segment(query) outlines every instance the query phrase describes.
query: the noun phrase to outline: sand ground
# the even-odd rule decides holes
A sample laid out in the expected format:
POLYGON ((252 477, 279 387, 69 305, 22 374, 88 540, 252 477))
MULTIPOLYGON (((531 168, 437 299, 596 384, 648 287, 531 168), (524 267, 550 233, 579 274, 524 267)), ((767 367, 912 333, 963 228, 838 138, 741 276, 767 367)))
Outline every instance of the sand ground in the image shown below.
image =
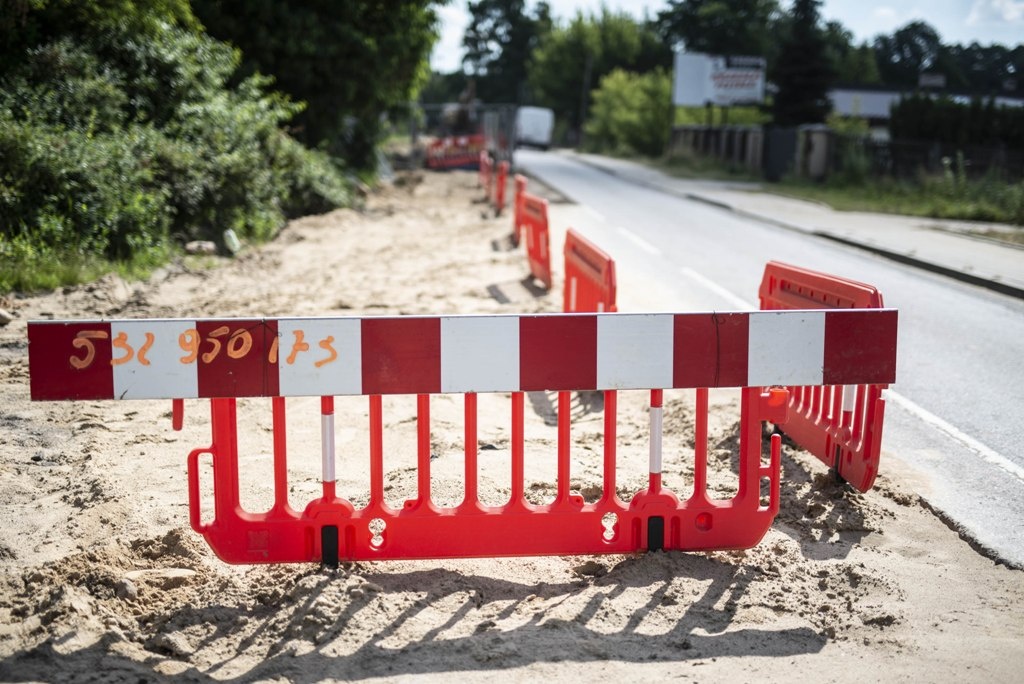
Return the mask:
MULTIPOLYGON (((365 207, 293 221, 274 242, 229 261, 213 257, 180 262, 137 284, 110 277, 89 285, 5 302, 18 317, 0 332, 0 681, 405 681, 413 679, 595 681, 727 680, 734 681, 1018 681, 1024 661, 1024 573, 984 557, 933 514, 894 459, 884 461, 876 489, 863 496, 832 483, 819 462, 789 445, 784 448, 781 511, 771 532, 751 551, 354 563, 330 571, 315 565, 230 566, 220 562, 188 524, 185 454, 209 441, 209 417, 202 401, 188 401, 184 431, 171 431, 169 401, 30 403, 25 321, 48 318, 522 313, 560 310, 560 281, 549 294, 527 285, 525 257, 506 243, 511 219, 488 214, 473 173, 401 174, 395 185, 370 195, 365 207)), ((249 510, 265 509, 271 499, 269 401, 241 401, 243 502, 249 510)), ((432 398, 433 493, 441 505, 461 501, 462 427, 458 397, 432 398)), ((399 396, 385 401, 387 498, 398 503, 415 492, 415 401, 399 396)), ((319 488, 319 421, 315 399, 290 403, 291 501, 300 509, 319 488)), ((339 493, 359 503, 368 488, 365 398, 338 401, 339 493)), ((535 392, 527 407, 527 476, 531 500, 548 501, 554 494, 554 432, 550 397, 535 392)), ((506 405, 503 397, 481 398, 481 490, 486 503, 508 497, 506 405)), ((600 487, 601 406, 579 401, 573 405, 573 488, 590 499, 600 487)), ((643 393, 624 393, 620 400, 620 486, 632 491, 644 486, 647 420, 643 393)), ((671 391, 667 396, 665 483, 684 491, 692 472, 692 397, 671 391)), ((725 495, 732 486, 739 417, 736 396, 725 391, 712 396, 711 485, 725 495)))

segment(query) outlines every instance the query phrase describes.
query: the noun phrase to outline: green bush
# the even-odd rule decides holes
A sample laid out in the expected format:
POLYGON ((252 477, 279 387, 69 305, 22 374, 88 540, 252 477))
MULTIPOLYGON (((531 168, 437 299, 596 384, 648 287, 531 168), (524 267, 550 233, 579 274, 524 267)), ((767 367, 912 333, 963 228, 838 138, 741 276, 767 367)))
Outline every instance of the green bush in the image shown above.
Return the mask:
POLYGON ((116 25, 86 34, 80 39, 65 36, 26 50, 22 60, 0 75, 0 290, 53 286, 93 275, 104 268, 144 268, 167 258, 173 244, 195 239, 219 240, 229 227, 241 237, 260 241, 273 235, 288 217, 327 210, 348 202, 348 185, 338 169, 324 154, 306 150, 279 128, 302 107, 268 91, 269 79, 256 75, 231 85, 240 57, 235 50, 200 33, 159 22, 143 36, 116 25))
POLYGON ((660 156, 665 150, 669 139, 674 111, 671 101, 671 80, 667 73, 660 68, 644 74, 636 74, 617 69, 602 78, 600 86, 593 94, 593 105, 590 117, 585 127, 587 147, 593 150, 627 154, 636 153, 651 156, 660 156))

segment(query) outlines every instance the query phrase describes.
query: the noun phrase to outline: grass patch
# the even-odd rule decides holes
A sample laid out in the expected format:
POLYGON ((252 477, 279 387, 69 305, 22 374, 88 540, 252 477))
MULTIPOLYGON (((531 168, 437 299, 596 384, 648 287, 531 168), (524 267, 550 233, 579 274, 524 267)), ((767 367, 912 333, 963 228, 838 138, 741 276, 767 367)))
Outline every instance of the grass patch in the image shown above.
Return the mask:
POLYGON ((996 222, 1024 226, 1024 182, 1011 183, 990 179, 949 182, 942 178, 926 177, 916 181, 907 181, 871 179, 859 184, 824 183, 818 184, 800 180, 786 180, 777 185, 764 187, 766 191, 793 197, 822 202, 840 211, 867 211, 956 220, 996 222))

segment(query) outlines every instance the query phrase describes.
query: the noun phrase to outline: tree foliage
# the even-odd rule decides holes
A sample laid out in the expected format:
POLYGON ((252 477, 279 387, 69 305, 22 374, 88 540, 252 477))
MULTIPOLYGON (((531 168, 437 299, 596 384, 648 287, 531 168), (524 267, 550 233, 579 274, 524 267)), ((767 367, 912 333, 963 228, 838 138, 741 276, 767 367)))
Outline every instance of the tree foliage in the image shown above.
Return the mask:
POLYGON ((658 34, 652 22, 639 22, 626 13, 614 13, 605 8, 598 16, 579 13, 565 26, 557 26, 543 38, 534 53, 529 72, 529 80, 536 103, 553 109, 563 125, 578 133, 582 130, 585 111, 590 107, 592 92, 602 78, 616 69, 637 73, 646 73, 659 68, 670 68, 672 59, 670 50, 658 34))
POLYGON ((894 138, 909 140, 927 140, 963 148, 968 145, 1001 146, 1017 150, 1024 149, 1024 108, 997 106, 991 98, 985 101, 975 97, 969 104, 955 102, 948 98, 933 98, 920 95, 913 95, 902 99, 894 106, 891 113, 890 130, 894 138))
POLYGON ((261 73, 273 76, 275 87, 307 106, 292 122, 293 135, 310 146, 321 147, 355 165, 365 167, 372 162, 380 133, 382 113, 407 103, 429 76, 427 60, 436 38, 437 17, 430 0, 406 0, 384 3, 367 0, 304 0, 286 3, 273 0, 192 0, 193 10, 211 35, 241 48, 243 56, 242 75, 261 73))
MULTIPOLYGON (((166 257, 173 242, 194 239, 218 240, 229 227, 242 237, 267 238, 282 225, 286 216, 332 208, 348 200, 344 180, 325 157, 308 151, 279 129, 301 107, 267 89, 267 78, 253 75, 232 85, 240 55, 234 49, 158 12, 150 21, 120 21, 98 12, 82 14, 95 23, 68 23, 64 36, 42 19, 57 3, 37 2, 25 12, 24 26, 46 25, 46 34, 34 33, 42 43, 27 41, 18 55, 7 46, 5 67, 0 74, 0 290, 67 283, 65 278, 47 282, 39 273, 56 264, 131 262, 150 265, 166 257)), ((119 3, 82 3, 78 9, 116 7, 119 3)), ((146 2, 125 4, 145 8, 146 2)))
POLYGON ((593 109, 586 125, 587 147, 592 149, 620 153, 638 153, 650 156, 660 156, 666 148, 672 123, 673 109, 671 98, 671 78, 665 70, 658 68, 643 74, 638 74, 616 69, 601 79, 600 85, 593 95, 593 109))
POLYGON ((551 30, 552 22, 549 4, 540 1, 535 8, 532 16, 525 13, 525 0, 480 0, 469 3, 470 23, 464 35, 463 44, 466 50, 463 63, 475 80, 477 97, 487 103, 517 103, 526 101, 527 72, 532 53, 543 36, 551 30))
POLYGON ((658 14, 658 27, 663 36, 671 43, 682 41, 687 51, 721 55, 747 55, 767 57, 773 53, 775 34, 770 28, 781 18, 778 0, 670 0, 668 8, 658 14))
POLYGON ((796 0, 792 10, 792 22, 789 34, 782 45, 774 73, 775 83, 778 89, 773 101, 773 117, 776 124, 786 126, 808 123, 823 123, 832 107, 827 94, 835 79, 834 66, 828 58, 826 41, 819 25, 819 0, 796 0))

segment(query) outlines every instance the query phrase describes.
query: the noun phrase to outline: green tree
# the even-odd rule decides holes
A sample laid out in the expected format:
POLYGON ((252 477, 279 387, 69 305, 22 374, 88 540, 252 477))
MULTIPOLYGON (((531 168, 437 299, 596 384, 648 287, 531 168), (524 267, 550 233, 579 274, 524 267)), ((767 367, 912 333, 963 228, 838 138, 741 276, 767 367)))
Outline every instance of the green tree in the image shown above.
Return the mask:
POLYGON ((819 8, 821 0, 796 0, 793 7, 790 34, 782 44, 775 70, 775 83, 778 89, 773 101, 773 119, 777 125, 787 126, 809 123, 823 123, 832 107, 827 93, 835 81, 835 71, 827 53, 827 47, 823 33, 819 26, 819 8))
POLYGON ((828 21, 825 25, 824 36, 828 58, 833 65, 838 82, 846 84, 877 84, 881 82, 874 53, 867 41, 858 46, 854 44, 852 33, 838 21, 828 21))
POLYGON ((658 34, 652 21, 638 21, 625 12, 614 13, 605 8, 598 16, 579 13, 565 26, 557 26, 542 39, 534 54, 529 71, 529 81, 536 103, 553 109, 562 126, 571 130, 579 138, 595 85, 615 68, 643 74, 659 67, 667 69, 671 66, 672 57, 670 49, 658 34))
POLYGON ((546 2, 537 3, 533 16, 526 15, 524 0, 480 0, 468 4, 471 19, 463 38, 465 53, 463 64, 475 79, 477 96, 484 102, 497 103, 519 103, 525 101, 528 65, 532 53, 543 36, 551 30, 552 22, 550 8, 546 2))
POLYGON ((682 41, 687 51, 724 55, 748 55, 768 57, 773 53, 773 46, 777 39, 776 32, 770 29, 780 18, 779 3, 775 0, 671 0, 667 9, 659 13, 658 20, 659 31, 672 43, 682 41))
POLYGON ((593 107, 586 126, 588 148, 619 153, 638 153, 650 156, 660 156, 666 148, 672 124, 673 108, 671 101, 671 79, 664 69, 659 68, 643 74, 630 73, 617 68, 602 78, 599 87, 593 94, 593 107))
POLYGON ((307 145, 325 148, 332 154, 361 167, 371 165, 381 130, 381 116, 390 109, 408 102, 429 75, 428 56, 437 36, 437 17, 430 0, 406 0, 384 4, 367 0, 299 0, 287 3, 270 0, 192 0, 193 9, 208 31, 215 37, 238 46, 243 52, 242 74, 259 72, 273 76, 277 88, 308 105, 292 122, 292 132, 307 145))
POLYGON ((912 88, 917 86, 919 75, 930 70, 937 64, 942 46, 940 36, 933 27, 922 21, 914 21, 895 31, 891 36, 881 35, 875 38, 874 45, 878 67, 882 81, 887 85, 912 88))

